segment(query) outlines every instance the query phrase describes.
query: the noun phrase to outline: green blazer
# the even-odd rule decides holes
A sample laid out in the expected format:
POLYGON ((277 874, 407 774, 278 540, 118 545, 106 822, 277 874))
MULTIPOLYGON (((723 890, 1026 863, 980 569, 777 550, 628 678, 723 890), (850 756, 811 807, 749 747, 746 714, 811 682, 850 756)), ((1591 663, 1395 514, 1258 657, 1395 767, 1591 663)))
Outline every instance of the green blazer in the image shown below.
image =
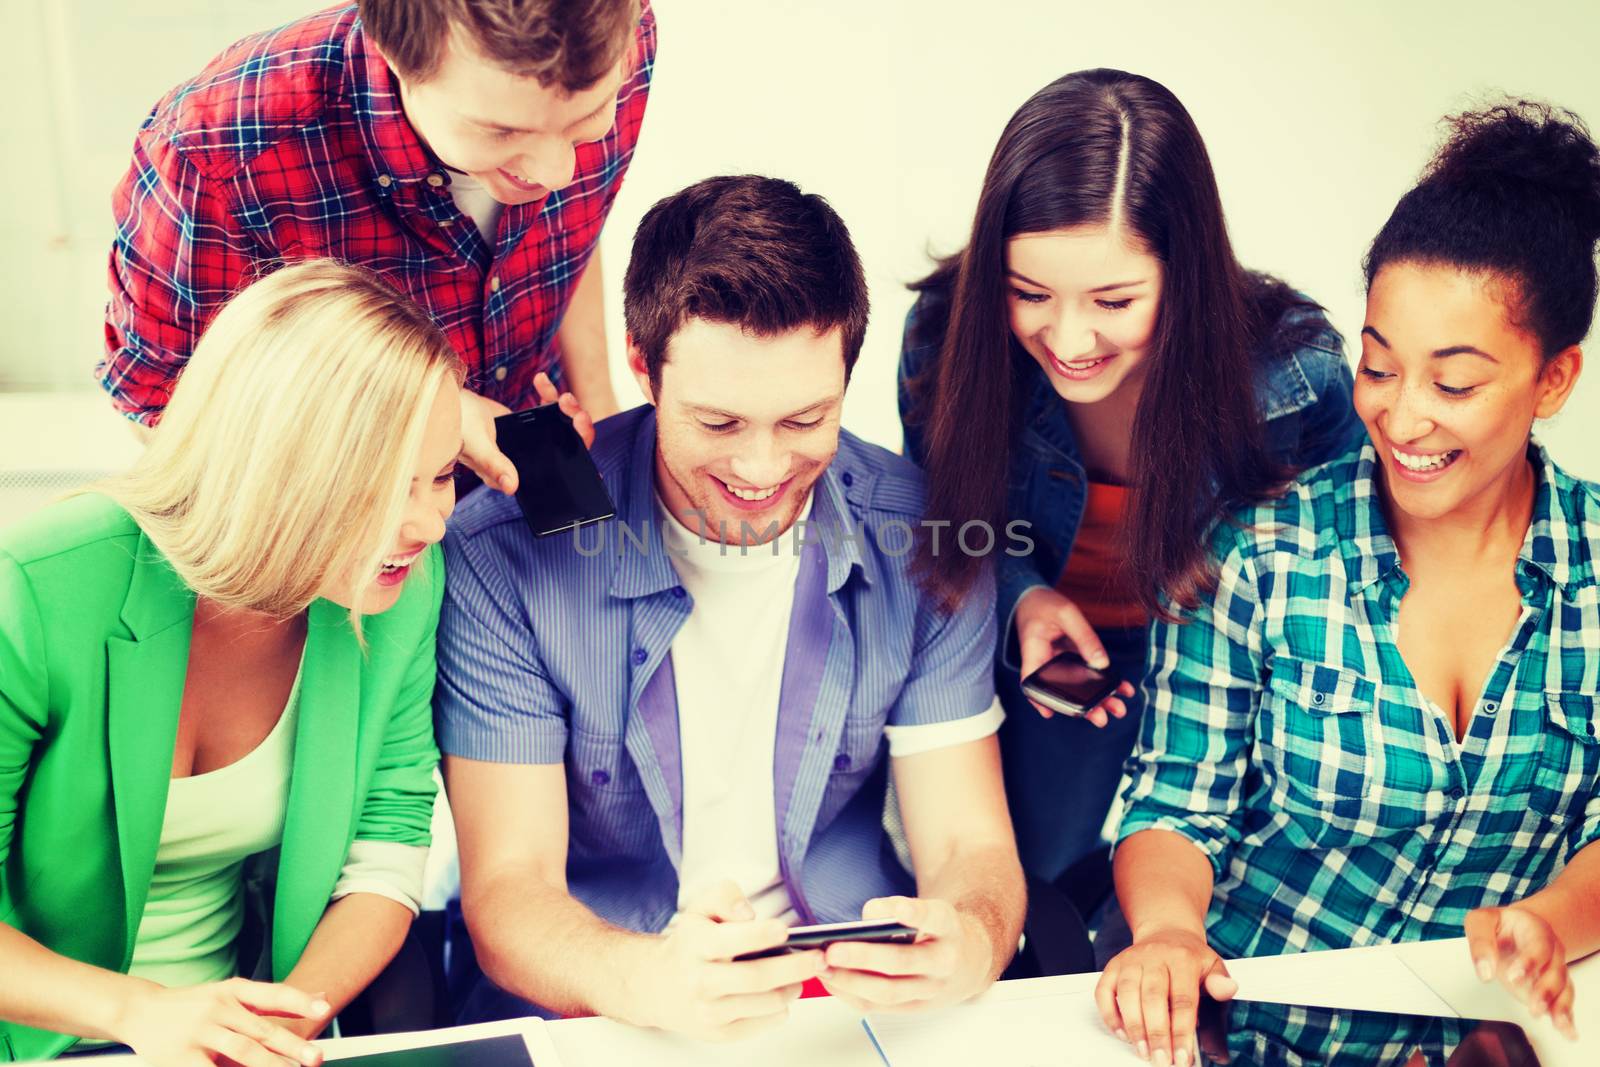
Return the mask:
MULTIPOLYGON (((56 504, 0 533, 0 919, 64 956, 126 973, 145 904, 163 822, 196 598, 126 512, 104 496, 84 495, 56 504)), ((435 635, 443 588, 443 561, 436 545, 392 609, 362 621, 369 649, 362 653, 344 609, 320 599, 309 610, 292 776, 268 932, 272 977, 282 981, 298 960, 321 917, 354 839, 426 845, 436 788, 432 773, 438 759, 431 719, 435 635)), ((0 1063, 55 1056, 74 1043, 72 1038, 0 1021, 0 1063)))

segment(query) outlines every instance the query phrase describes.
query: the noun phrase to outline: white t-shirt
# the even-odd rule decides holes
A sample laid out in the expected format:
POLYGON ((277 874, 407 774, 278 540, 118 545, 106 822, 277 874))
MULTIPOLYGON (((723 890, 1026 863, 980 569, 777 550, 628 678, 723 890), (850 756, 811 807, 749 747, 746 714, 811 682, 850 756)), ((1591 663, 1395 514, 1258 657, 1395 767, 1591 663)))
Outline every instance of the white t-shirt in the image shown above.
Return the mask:
MULTIPOLYGON (((800 558, 791 536, 781 536, 773 543, 745 548, 715 542, 671 518, 663 522, 663 542, 694 607, 670 647, 679 723, 683 798, 683 840, 679 874, 679 909, 704 887, 731 879, 751 902, 758 918, 780 918, 792 924, 797 917, 781 877, 776 821, 774 764, 780 690, 800 558)), ((1004 718, 997 702, 983 713, 953 722, 914 727, 886 727, 892 756, 959 744, 993 734, 1004 718)), ((799 518, 810 516, 809 499, 799 518)))
POLYGON ((491 247, 495 247, 498 222, 504 206, 491 195, 485 186, 470 175, 452 169, 449 174, 450 180, 449 191, 458 209, 471 218, 484 239, 491 247))

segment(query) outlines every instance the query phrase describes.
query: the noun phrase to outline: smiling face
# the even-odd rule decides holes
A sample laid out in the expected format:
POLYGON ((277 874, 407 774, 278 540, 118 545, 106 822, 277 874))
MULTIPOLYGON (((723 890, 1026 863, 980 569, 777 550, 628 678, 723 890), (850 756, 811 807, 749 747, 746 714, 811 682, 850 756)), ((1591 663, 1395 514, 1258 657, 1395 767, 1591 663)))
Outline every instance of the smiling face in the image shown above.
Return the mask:
POLYGON ((1505 286, 1498 279, 1448 266, 1402 262, 1383 266, 1369 287, 1361 357, 1354 390, 1354 404, 1377 450, 1387 499, 1405 518, 1436 519, 1510 494, 1526 472, 1526 448, 1534 419, 1551 417, 1562 407, 1581 369, 1581 354, 1576 346, 1545 360, 1537 340, 1512 322, 1505 300, 1505 286))
POLYGON ((736 325, 691 318, 670 338, 658 388, 652 388, 642 353, 630 345, 630 364, 644 393, 657 407, 656 485, 662 501, 684 526, 710 539, 755 545, 789 529, 803 509, 813 487, 837 451, 846 378, 841 329, 819 333, 807 327, 769 337, 750 335, 736 325), (756 533, 742 534, 743 523, 756 533))
POLYGON ((1058 395, 1071 403, 1099 402, 1142 380, 1161 296, 1163 273, 1160 262, 1118 227, 1080 226, 1061 230, 1017 235, 1006 242, 1009 325, 1014 336, 1045 373, 1058 395))
MULTIPOLYGON (((357 610, 362 614, 379 614, 396 604, 417 557, 431 545, 441 540, 455 504, 454 476, 461 448, 460 391, 453 380, 445 379, 432 400, 421 444, 412 466, 412 475, 402 525, 378 574, 370 576, 361 588, 357 610)), ((347 608, 351 607, 348 590, 357 584, 349 573, 326 583, 317 594, 347 608)))
POLYGON ((441 162, 480 181, 495 199, 505 205, 531 204, 570 184, 575 174, 575 146, 604 138, 614 123, 624 66, 621 58, 594 86, 572 93, 508 71, 480 53, 466 34, 451 33, 438 68, 426 79, 412 82, 395 73, 408 122, 441 162))

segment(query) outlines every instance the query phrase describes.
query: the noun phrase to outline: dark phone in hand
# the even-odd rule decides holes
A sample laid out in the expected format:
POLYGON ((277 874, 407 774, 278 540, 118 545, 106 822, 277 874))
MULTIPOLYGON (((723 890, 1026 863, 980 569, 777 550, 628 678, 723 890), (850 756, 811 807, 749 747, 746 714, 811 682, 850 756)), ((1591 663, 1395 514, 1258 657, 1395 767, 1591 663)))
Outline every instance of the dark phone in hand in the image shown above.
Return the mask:
POLYGON ((496 417, 497 446, 514 464, 520 481, 515 497, 533 534, 542 537, 615 516, 615 506, 588 451, 568 417, 553 404, 496 417))
POLYGON ((834 943, 851 942, 908 944, 915 941, 918 931, 914 928, 890 921, 861 920, 849 922, 794 927, 790 929, 783 945, 734 957, 735 962, 765 958, 813 948, 823 948, 834 943))
POLYGON ((1027 677, 1022 684, 1023 694, 1038 704, 1062 714, 1081 715, 1113 694, 1121 681, 1113 675, 1091 667, 1074 652, 1066 652, 1056 656, 1027 677))

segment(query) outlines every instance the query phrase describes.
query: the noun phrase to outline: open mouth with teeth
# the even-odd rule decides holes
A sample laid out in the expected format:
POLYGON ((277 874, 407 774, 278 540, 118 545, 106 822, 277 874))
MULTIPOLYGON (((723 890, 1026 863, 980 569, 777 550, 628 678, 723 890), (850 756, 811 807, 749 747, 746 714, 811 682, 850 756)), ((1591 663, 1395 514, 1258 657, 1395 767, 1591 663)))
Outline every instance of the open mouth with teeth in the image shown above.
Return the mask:
POLYGON ((1416 478, 1424 478, 1442 472, 1452 465, 1462 454, 1462 450, 1456 449, 1433 453, 1403 452, 1397 449, 1390 448, 1391 456, 1401 472, 1416 478))
POLYGON ((518 175, 503 168, 499 168, 498 173, 517 189, 527 192, 542 193, 547 191, 544 186, 518 175))
POLYGON ((405 580, 409 573, 410 568, 420 553, 414 552, 408 554, 386 558, 381 562, 377 580, 378 584, 386 586, 392 586, 405 580))
POLYGON ((757 488, 734 485, 714 476, 713 480, 721 491, 725 500, 737 508, 744 510, 761 510, 771 505, 787 486, 790 479, 769 487, 757 488))

